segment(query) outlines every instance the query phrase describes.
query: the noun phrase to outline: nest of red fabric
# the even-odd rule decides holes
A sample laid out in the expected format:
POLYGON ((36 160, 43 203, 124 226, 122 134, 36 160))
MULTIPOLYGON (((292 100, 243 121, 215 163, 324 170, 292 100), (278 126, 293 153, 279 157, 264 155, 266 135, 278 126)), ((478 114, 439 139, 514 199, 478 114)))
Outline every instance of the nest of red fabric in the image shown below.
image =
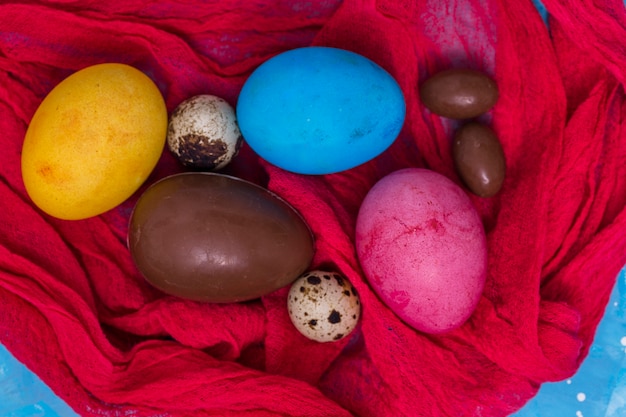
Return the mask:
POLYGON ((622 0, 590 1, 544 0, 550 17, 548 30, 531 1, 479 0, 422 1, 362 0, 332 1, 112 1, 11 2, 0 5, 0 198, 0 341, 81 415, 188 416, 503 416, 516 410, 535 394, 541 383, 571 376, 585 358, 619 270, 626 262, 626 99, 626 15, 622 0), (361 294, 362 321, 352 336, 336 343, 319 344, 303 338, 288 321, 285 288, 253 302, 219 305, 191 302, 164 295, 148 285, 133 265, 126 244, 128 218, 138 195, 148 184, 182 169, 167 152, 138 194, 114 210, 84 221, 61 221, 42 214, 27 198, 20 175, 20 151, 28 122, 44 96, 66 76, 91 64, 122 61, 143 71, 159 85, 171 112, 182 100, 197 94, 215 94, 234 104, 246 77, 261 63, 280 52, 306 45, 334 46, 362 54, 387 69, 402 87, 407 103, 407 119, 398 140, 383 154, 362 166, 334 175, 306 176, 285 172, 262 161, 246 146, 226 172, 270 188, 292 204, 306 219, 317 240, 312 268, 329 267, 346 275, 361 294), (497 133, 506 155, 507 177, 500 194, 488 199, 471 196, 483 221, 488 238, 489 274, 482 299, 469 322, 449 334, 433 336, 415 331, 398 319, 373 293, 359 267, 354 248, 354 227, 359 205, 370 187, 385 174, 405 167, 426 167, 458 181, 449 150, 456 123, 425 111, 419 99, 419 84, 436 71, 449 68, 473 68, 491 75, 499 85, 500 99, 492 112, 482 117, 497 133))

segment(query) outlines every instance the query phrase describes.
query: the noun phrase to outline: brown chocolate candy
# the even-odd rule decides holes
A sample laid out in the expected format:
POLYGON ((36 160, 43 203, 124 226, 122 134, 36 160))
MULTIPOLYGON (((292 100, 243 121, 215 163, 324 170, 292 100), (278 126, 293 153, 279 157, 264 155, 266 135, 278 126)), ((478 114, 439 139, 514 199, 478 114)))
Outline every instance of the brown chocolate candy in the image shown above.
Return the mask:
POLYGON ((168 294, 192 300, 211 302, 237 302, 257 298, 292 283, 308 268, 314 253, 314 242, 310 230, 300 215, 286 202, 264 188, 237 178, 214 173, 184 173, 170 176, 155 183, 142 194, 131 216, 128 239, 129 250, 136 265, 148 282, 168 294))
POLYGON ((478 71, 467 69, 452 69, 439 72, 424 82, 420 89, 420 97, 423 104, 434 113, 444 117, 456 119, 466 119, 475 117, 490 110, 495 104, 499 97, 499 92, 494 81, 486 75, 478 71))
POLYGON ((475 194, 482 197, 490 197, 494 195, 501 189, 505 176, 506 167, 503 151, 500 143, 494 132, 489 127, 477 122, 469 122, 456 131, 452 147, 453 158, 457 172, 469 189, 475 194))

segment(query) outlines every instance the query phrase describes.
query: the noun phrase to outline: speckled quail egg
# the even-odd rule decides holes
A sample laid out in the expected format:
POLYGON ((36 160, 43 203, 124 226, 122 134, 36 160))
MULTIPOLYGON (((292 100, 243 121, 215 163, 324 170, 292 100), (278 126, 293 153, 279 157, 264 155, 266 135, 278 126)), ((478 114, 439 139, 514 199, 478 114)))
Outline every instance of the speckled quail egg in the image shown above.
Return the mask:
POLYGON ((191 97, 179 104, 172 114, 168 126, 167 143, 170 150, 182 164, 188 167, 213 171, 222 169, 236 156, 242 143, 243 139, 238 126, 234 109, 229 103, 220 97, 205 94, 191 97))
POLYGON ((358 294, 350 282, 338 273, 316 270, 305 273, 292 284, 288 296, 288 310, 291 321, 299 332, 309 339, 319 342, 328 342, 340 340, 352 332, 357 325, 360 315, 360 302, 358 294))

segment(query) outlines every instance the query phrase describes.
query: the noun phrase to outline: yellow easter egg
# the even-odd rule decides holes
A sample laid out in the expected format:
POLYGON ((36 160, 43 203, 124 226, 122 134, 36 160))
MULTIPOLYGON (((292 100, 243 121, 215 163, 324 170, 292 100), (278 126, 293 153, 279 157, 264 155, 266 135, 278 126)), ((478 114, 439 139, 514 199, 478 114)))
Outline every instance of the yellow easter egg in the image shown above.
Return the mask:
POLYGON ((163 151, 167 133, 167 111, 163 97, 156 85, 146 74, 131 66, 114 62, 87 67, 67 77, 48 94, 37 109, 27 129, 22 150, 22 176, 27 193, 35 204, 48 215, 67 220, 77 220, 99 215, 124 202, 143 184, 156 165, 163 151))

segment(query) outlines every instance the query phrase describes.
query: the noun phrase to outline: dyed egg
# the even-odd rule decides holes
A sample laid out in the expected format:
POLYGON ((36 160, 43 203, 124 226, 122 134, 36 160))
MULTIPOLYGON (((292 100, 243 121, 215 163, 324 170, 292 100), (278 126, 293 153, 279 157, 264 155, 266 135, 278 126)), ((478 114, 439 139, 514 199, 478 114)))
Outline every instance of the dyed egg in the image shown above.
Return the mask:
POLYGON ((470 122, 456 130, 452 148, 454 163, 459 176, 473 193, 482 197, 490 197, 496 194, 501 188, 504 181, 506 168, 504 154, 500 143, 494 132, 489 127, 477 122, 470 122))
POLYGON ((21 160, 22 177, 27 191, 34 204, 51 216, 67 220, 78 220, 98 215, 116 207, 137 191, 153 170, 163 152, 167 127, 167 111, 163 97, 154 82, 139 70, 125 64, 108 63, 90 66, 74 73, 58 84, 44 99, 33 116, 24 139, 21 160))
POLYGON ((499 97, 499 92, 496 84, 491 78, 481 72, 468 69, 450 69, 438 73, 426 80, 421 87, 419 92, 422 103, 431 111, 436 114, 444 117, 456 119, 466 119, 478 116, 490 110, 496 103, 499 97))
POLYGON ((369 283, 385 304, 403 320, 415 329, 429 333, 443 333, 461 326, 472 314, 481 296, 485 281, 487 268, 487 250, 485 233, 479 216, 469 198, 460 187, 444 176, 426 169, 408 168, 391 173, 375 184, 367 194, 359 210, 356 227, 356 247, 359 260, 369 283))
POLYGON ((231 105, 221 98, 211 95, 199 95, 190 98, 179 104, 172 114, 168 126, 167 141, 169 149, 183 165, 194 168, 212 170, 220 170, 230 163, 237 154, 242 144, 242 137, 236 121, 235 112, 231 105))
POLYGON ((365 57, 342 49, 323 47, 304 47, 279 54, 259 66, 246 81, 240 93, 237 106, 237 114, 239 126, 246 142, 259 156, 282 169, 303 174, 327 174, 350 169, 374 158, 383 152, 394 142, 402 127, 405 116, 405 101, 400 87, 391 75, 378 65, 365 57))
POLYGON ((129 250, 136 265, 149 283, 166 293, 186 299, 210 302, 236 302, 257 298, 292 283, 307 269, 314 252, 314 244, 311 232, 299 214, 286 202, 266 189, 241 179, 214 173, 183 173, 167 177, 155 183, 142 194, 131 216, 128 238, 129 250))
POLYGON ((298 331, 308 338, 320 342, 336 341, 344 338, 352 332, 358 323, 360 315, 360 301, 357 292, 346 278, 337 273, 316 270, 306 273, 293 283, 288 294, 288 310, 290 319, 298 331))

